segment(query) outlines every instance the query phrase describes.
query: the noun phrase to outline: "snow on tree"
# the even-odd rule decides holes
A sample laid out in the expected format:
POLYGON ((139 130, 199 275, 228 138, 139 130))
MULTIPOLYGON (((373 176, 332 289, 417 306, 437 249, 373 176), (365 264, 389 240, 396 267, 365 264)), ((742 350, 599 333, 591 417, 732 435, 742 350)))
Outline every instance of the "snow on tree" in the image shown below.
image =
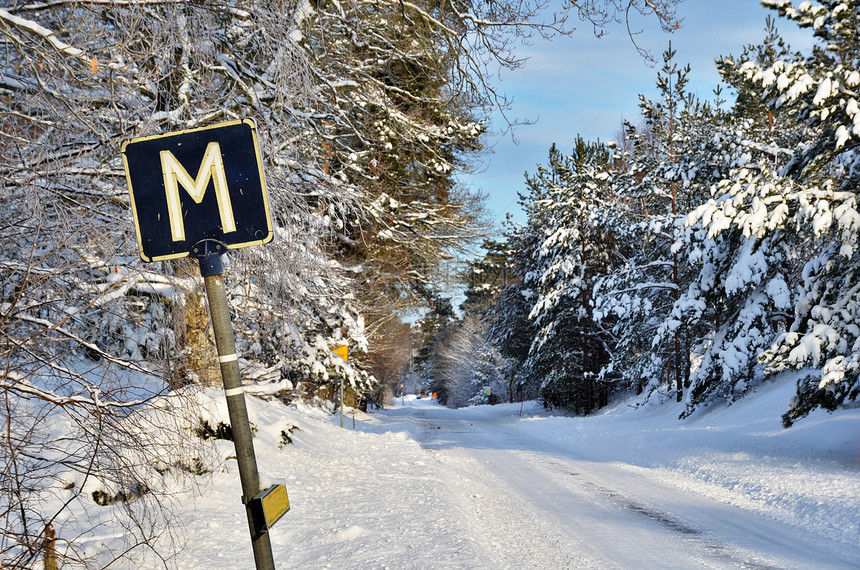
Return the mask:
MULTIPOLYGON (((534 292, 525 282, 525 276, 530 269, 532 257, 539 243, 539 223, 533 216, 540 216, 534 200, 536 194, 531 194, 527 197, 520 196, 520 204, 525 209, 529 222, 524 225, 515 225, 509 219, 505 243, 507 251, 505 273, 508 283, 500 289, 492 304, 485 311, 488 322, 487 334, 500 353, 511 362, 510 375, 510 394, 521 397, 537 397, 539 384, 528 380, 522 371, 535 335, 534 323, 528 318, 534 299, 534 292)), ((530 187, 533 192, 540 192, 540 188, 530 187)))
POLYGON ((624 262, 596 282, 594 297, 596 317, 610 329, 616 342, 604 375, 614 375, 622 386, 649 394, 666 386, 680 402, 689 374, 689 352, 692 331, 686 330, 671 313, 688 276, 674 245, 684 212, 706 198, 708 185, 720 176, 720 163, 714 163, 708 151, 718 114, 708 105, 701 103, 685 90, 690 66, 679 68, 675 62, 676 51, 670 47, 663 53, 663 66, 656 79, 661 98, 653 101, 640 96, 640 107, 646 122, 642 129, 629 128, 626 135, 633 140, 633 153, 617 157, 623 169, 613 175, 613 186, 626 221, 616 224, 624 245, 624 262))
POLYGON ((536 291, 528 317, 533 320, 536 331, 525 366, 526 375, 540 382, 540 394, 554 405, 570 407, 578 413, 586 413, 606 403, 606 390, 596 382, 596 378, 607 357, 606 339, 595 325, 591 312, 591 291, 595 277, 608 271, 612 262, 614 235, 607 230, 605 219, 611 217, 612 201, 604 192, 610 151, 601 143, 588 143, 578 136, 569 157, 563 157, 554 145, 550 150, 548 166, 539 168, 538 173, 528 179, 528 185, 541 188, 535 192, 544 196, 535 206, 544 210, 546 225, 539 230, 543 235, 524 281, 536 291))
POLYGON ((444 394, 444 404, 450 407, 462 407, 477 403, 492 403, 498 401, 509 401, 508 380, 505 374, 505 360, 488 340, 484 331, 486 326, 478 314, 465 314, 464 319, 450 327, 434 352, 436 374, 441 380, 441 384, 435 392, 444 394), (489 387, 491 395, 489 400, 481 394, 484 387, 489 387))
MULTIPOLYGON (((780 178, 774 169, 791 153, 786 149, 796 137, 792 114, 768 109, 760 101, 760 91, 739 72, 735 57, 717 60, 722 77, 739 93, 731 113, 723 114, 693 153, 705 168, 712 170, 711 198, 688 214, 675 246, 688 265, 689 283, 672 308, 672 319, 692 333, 691 368, 685 415, 700 406, 717 400, 731 402, 762 380, 757 357, 772 341, 779 327, 783 326, 792 307, 791 291, 797 286, 798 276, 790 269, 799 238, 782 226, 788 207, 784 197, 789 192, 789 182, 780 178)), ((772 62, 781 57, 793 57, 769 19, 766 26, 766 38, 761 45, 747 47, 738 60, 743 61, 772 62)))
MULTIPOLYGON (((301 41, 313 63, 322 108, 310 117, 319 140, 324 170, 346 183, 363 188, 368 197, 361 217, 352 217, 341 231, 344 239, 337 245, 339 258, 354 266, 365 308, 374 312, 387 307, 398 309, 431 299, 441 272, 439 265, 481 231, 476 219, 480 212, 473 198, 455 187, 454 172, 463 168, 468 157, 479 149, 482 123, 472 117, 472 107, 444 92, 457 52, 445 49, 446 23, 438 20, 438 10, 420 3, 375 2, 346 5, 322 3, 303 15, 301 41)), ((374 318, 387 319, 388 310, 374 318)))
POLYGON ((793 109, 808 128, 807 141, 797 152, 786 173, 794 177, 807 178, 826 171, 829 165, 851 157, 850 151, 860 145, 860 121, 856 90, 860 82, 860 73, 857 68, 860 33, 860 3, 853 1, 825 1, 817 5, 804 1, 796 7, 788 0, 763 0, 762 5, 778 10, 779 14, 797 23, 800 28, 811 28, 818 42, 811 56, 803 61, 778 61, 766 68, 748 64, 744 70, 748 77, 762 86, 767 103, 776 108, 787 107, 793 109))
POLYGON ((699 333, 693 355, 695 363, 690 379, 690 388, 685 399, 687 414, 698 406, 718 400, 732 402, 761 380, 757 369, 759 353, 770 345, 779 326, 783 325, 793 305, 790 284, 794 282, 790 260, 794 257, 791 244, 794 238, 782 228, 788 209, 785 197, 790 191, 786 182, 769 169, 766 157, 763 162, 746 164, 716 186, 714 198, 690 213, 686 220, 687 229, 683 238, 684 252, 691 267, 697 270, 692 281, 673 308, 673 317, 699 333))
MULTIPOLYGON (((288 363, 312 351, 317 334, 325 336, 349 299, 342 285, 348 274, 325 256, 325 241, 359 203, 356 189, 339 187, 313 167, 297 168, 310 149, 301 135, 305 127, 303 109, 312 98, 309 67, 301 52, 271 38, 288 38, 296 23, 281 18, 280 6, 260 6, 254 14, 238 9, 211 10, 182 4, 167 3, 155 5, 90 5, 80 10, 62 4, 40 9, 28 5, 7 16, 9 35, 26 34, 8 60, 5 88, 13 96, 4 101, 13 119, 15 153, 5 153, 11 184, 28 196, 60 196, 60 201, 32 200, 29 204, 58 212, 47 215, 70 222, 89 215, 93 225, 69 234, 84 242, 79 246, 65 237, 48 238, 84 251, 72 256, 73 267, 95 265, 93 271, 135 276, 140 270, 128 217, 128 202, 117 149, 124 137, 197 126, 214 120, 253 115, 259 126, 277 239, 276 245, 237 253, 230 268, 236 275, 255 276, 259 301, 268 307, 268 317, 282 321, 299 345, 283 359, 288 363), (58 19, 64 21, 63 34, 74 48, 52 49, 46 25, 58 19), (310 318, 329 321, 308 333, 310 318), (260 266, 269 270, 259 278, 260 266), (327 299, 330 290, 338 302, 327 299)), ((354 310, 353 316, 334 326, 361 345, 363 334, 354 310)), ((184 279, 194 273, 181 261, 156 266, 156 272, 184 279)), ((194 292, 194 286, 172 290, 183 297, 194 292)), ((171 299, 176 306, 195 307, 183 299, 171 299)), ((246 328, 239 323, 240 342, 246 328)))
MULTIPOLYGON (((253 14, 235 7, 164 3, 28 4, 0 10, 0 32, 6 45, 0 78, 0 105, 4 118, 0 167, 3 222, 0 226, 0 343, 0 385, 5 403, 4 472, 18 474, 2 481, 3 502, 16 508, 2 521, 2 564, 31 566, 51 522, 59 524, 72 504, 97 500, 117 516, 128 516, 130 551, 105 556, 136 556, 142 550, 171 551, 169 524, 152 522, 170 511, 151 508, 165 497, 151 479, 182 476, 194 462, 195 447, 178 441, 167 453, 138 414, 141 407, 160 402, 162 426, 173 420, 178 434, 194 426, 196 407, 160 399, 164 394, 204 375, 208 359, 194 357, 194 349, 206 343, 208 319, 199 301, 199 278, 186 260, 143 267, 137 254, 119 148, 122 139, 252 115, 260 129, 278 244, 236 254, 227 267, 232 297, 249 310, 234 313, 243 354, 281 380, 308 363, 312 370, 327 365, 328 351, 317 350, 322 342, 349 338, 360 347, 364 333, 343 284, 349 274, 324 255, 324 240, 357 202, 356 190, 340 188, 296 158, 309 155, 303 141, 304 108, 312 98, 307 62, 284 42, 295 24, 282 18, 279 5, 259 5, 253 14), (68 441, 52 442, 47 425, 66 423, 68 441)), ((63 564, 84 563, 85 553, 70 548, 58 554, 63 564)), ((72 539, 57 526, 58 544, 72 539)))
POLYGON ((833 410, 860 395, 853 353, 858 337, 854 323, 855 302, 853 288, 858 215, 854 190, 857 183, 852 103, 858 4, 833 2, 820 5, 763 2, 804 27, 811 27, 821 42, 807 59, 793 53, 780 41, 770 20, 764 45, 748 47, 740 58, 723 58, 718 62, 724 78, 740 92, 733 116, 714 136, 713 161, 732 168, 712 189, 713 197, 688 215, 685 229, 677 245, 698 273, 673 308, 674 318, 701 331, 687 400, 687 414, 700 405, 717 399, 732 401, 765 377, 771 377, 787 370, 801 371, 797 394, 783 420, 787 426, 818 406, 833 410))
MULTIPOLYGON (((2 522, 2 563, 31 566, 50 525, 73 501, 97 500, 127 510, 138 533, 129 536, 130 551, 105 555, 134 558, 139 550, 170 551, 166 510, 147 510, 147 501, 160 498, 150 479, 194 470, 194 447, 180 442, 168 452, 142 435, 152 428, 141 407, 155 403, 185 433, 193 427, 195 407, 176 404, 165 393, 194 393, 186 384, 207 380, 207 320, 195 267, 184 259, 144 267, 137 256, 119 147, 123 140, 251 116, 257 123, 273 215, 276 243, 231 254, 226 270, 237 337, 248 377, 288 384, 332 385, 339 373, 361 391, 374 383, 362 366, 361 353, 403 296, 420 295, 428 305, 444 308, 434 277, 438 263, 476 234, 479 197, 454 187, 451 174, 477 149, 487 106, 505 102, 486 79, 494 65, 517 65, 510 42, 532 33, 566 32, 563 19, 533 23, 544 4, 490 2, 477 6, 454 4, 273 2, 208 4, 167 0, 163 2, 20 3, 0 9, 0 34, 6 47, 0 69, 0 171, 3 220, 0 224, 0 388, 6 404, 4 462, 3 498, 17 510, 2 522), (341 367, 327 349, 343 341, 358 349, 356 366, 341 367), (45 439, 47 422, 66 421, 70 438, 60 446, 45 439), (369 327, 362 314, 376 312, 369 327), (382 292, 367 294, 377 282, 382 292)), ((573 5, 599 25, 602 17, 615 18, 624 7, 609 1, 573 5)), ((636 2, 625 6, 667 19, 675 1, 636 2)), ((63 563, 86 564, 85 554, 68 548, 63 563)))
POLYGON ((487 112, 495 106, 505 112, 508 102, 489 80, 501 67, 516 68, 524 61, 515 55, 516 44, 534 35, 570 34, 566 12, 568 8, 600 29, 632 12, 656 16, 665 28, 674 26, 674 1, 617 3, 612 1, 570 3, 561 14, 542 16, 549 3, 493 1, 478 4, 458 2, 395 2, 301 3, 294 16, 297 26, 291 37, 307 52, 316 86, 316 107, 306 113, 319 144, 317 158, 324 172, 346 184, 361 187, 366 196, 360 216, 348 217, 335 252, 341 262, 355 268, 356 297, 373 339, 399 311, 431 305, 436 297, 449 294, 445 268, 457 255, 469 254, 468 246, 487 234, 479 195, 457 185, 454 173, 469 168, 481 146, 487 112))
MULTIPOLYGON (((484 256, 471 262, 466 270, 468 286, 464 293, 465 299, 459 307, 464 314, 460 324, 461 329, 474 329, 472 335, 481 335, 470 368, 474 369, 473 374, 483 379, 479 381, 481 387, 490 387, 492 396, 488 398, 471 394, 470 403, 492 403, 512 400, 516 397, 522 397, 522 386, 518 384, 521 380, 517 372, 521 362, 509 349, 522 339, 513 340, 517 333, 506 328, 503 333, 509 340, 499 343, 491 330, 499 324, 497 311, 500 307, 500 297, 519 279, 515 274, 516 270, 511 262, 512 251, 507 243, 487 239, 483 244, 484 256)), ((529 346, 524 346, 526 354, 529 346)))
POLYGON ((781 173, 796 184, 797 190, 792 194, 784 224, 802 231, 805 236, 802 259, 808 260, 804 266, 792 324, 760 357, 768 376, 790 369, 807 371, 798 381, 798 392, 783 419, 787 426, 819 406, 831 411, 860 396, 860 371, 855 353, 860 338, 854 316, 857 310, 854 271, 857 262, 858 212, 856 198, 858 176, 856 151, 860 134, 856 88, 860 83, 857 37, 860 1, 841 2, 827 1, 817 5, 805 2, 795 6, 789 1, 766 0, 762 3, 805 28, 811 28, 819 43, 806 60, 779 60, 769 65, 746 62, 739 67, 740 72, 762 89, 762 99, 775 109, 786 109, 797 115, 802 138, 781 173))

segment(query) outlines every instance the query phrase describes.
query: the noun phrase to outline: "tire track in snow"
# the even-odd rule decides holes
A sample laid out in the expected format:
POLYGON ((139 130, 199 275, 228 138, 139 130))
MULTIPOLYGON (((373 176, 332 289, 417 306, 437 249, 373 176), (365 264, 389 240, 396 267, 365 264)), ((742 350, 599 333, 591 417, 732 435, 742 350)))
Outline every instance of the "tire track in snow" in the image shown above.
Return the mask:
POLYGON ((483 560, 477 560, 463 568, 517 569, 528 568, 606 568, 599 556, 595 557, 591 547, 546 519, 518 494, 509 492, 505 484, 475 458, 455 450, 428 450, 450 474, 445 478, 449 506, 460 515, 454 518, 464 527, 464 531, 474 544, 484 552, 483 560))
POLYGON ((437 416, 446 410, 416 409, 412 418, 420 427, 419 442, 437 461, 447 501, 453 517, 473 547, 482 551, 483 556, 470 561, 462 560, 462 566, 455 567, 470 570, 484 568, 489 570, 535 568, 606 568, 599 557, 594 557, 589 546, 548 521, 517 494, 508 493, 503 482, 465 448, 459 445, 460 438, 467 440, 483 431, 481 426, 469 421, 451 421, 437 416))
POLYGON ((424 447, 458 472, 450 478, 452 499, 491 557, 496 559, 496 568, 627 568, 650 564, 665 568, 726 568, 736 566, 716 557, 710 551, 690 553, 675 545, 670 533, 650 528, 641 521, 592 488, 559 484, 542 464, 551 458, 538 453, 531 455, 521 450, 522 441, 498 441, 512 435, 502 426, 484 426, 479 422, 445 420, 437 417, 426 424, 424 447), (628 543, 617 549, 620 540, 628 543))
MULTIPOLYGON (((726 505, 713 503, 653 480, 631 466, 595 459, 575 460, 576 451, 562 449, 503 424, 458 420, 435 414, 430 418, 424 417, 423 447, 459 471, 461 477, 452 476, 451 494, 468 524, 483 541, 481 545, 498 561, 496 568, 555 568, 562 567, 629 568, 633 567, 688 568, 803 568, 805 564, 794 561, 771 544, 762 549, 764 534, 755 531, 759 520, 752 521, 726 505), (697 508, 708 514, 702 526, 691 521, 699 521, 697 508), (741 535, 751 535, 752 541, 736 540, 741 535), (487 494, 466 492, 475 488, 484 489, 487 494), (713 531, 728 526, 729 534, 713 531)), ((801 559, 816 560, 816 552, 800 549, 801 559)), ((792 545, 786 544, 786 552, 792 553, 792 545)))
POLYGON ((557 461, 549 460, 546 465, 557 468, 559 472, 566 476, 579 478, 584 486, 593 488, 595 492, 603 495, 612 501, 621 509, 635 513, 666 528, 673 533, 683 536, 686 541, 696 543, 696 547, 703 548, 735 567, 768 570, 776 570, 783 567, 752 559, 748 556, 737 555, 727 546, 707 536, 704 530, 695 527, 662 510, 645 504, 629 497, 618 491, 588 480, 581 479, 581 473, 573 471, 568 467, 557 461))

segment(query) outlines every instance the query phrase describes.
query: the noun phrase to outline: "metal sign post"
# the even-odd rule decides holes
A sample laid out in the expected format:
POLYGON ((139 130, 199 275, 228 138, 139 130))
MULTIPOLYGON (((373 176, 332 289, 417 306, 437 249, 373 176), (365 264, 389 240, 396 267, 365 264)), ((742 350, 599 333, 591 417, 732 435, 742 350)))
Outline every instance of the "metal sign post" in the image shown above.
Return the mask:
POLYGON ((281 484, 261 491, 252 437, 223 277, 221 257, 228 249, 264 244, 272 240, 273 234, 260 152, 254 122, 247 119, 179 132, 133 139, 121 144, 141 258, 146 262, 191 256, 198 258, 206 290, 239 471, 242 492, 257 570, 275 570, 268 529, 290 508, 286 490, 281 484))
POLYGON ((198 258, 205 285, 215 337, 217 351, 238 464, 241 485, 257 570, 275 570, 274 562, 269 533, 259 525, 252 510, 251 500, 260 493, 259 476, 242 382, 240 374, 234 336, 222 273, 221 255, 226 251, 226 247, 214 241, 203 241, 192 250, 198 258))
MULTIPOLYGON (((344 399, 344 379, 343 374, 341 374, 340 381, 340 396, 339 400, 340 414, 340 427, 343 428, 344 399)), ((346 363, 348 363, 348 345, 342 345, 330 351, 337 355, 346 363)))

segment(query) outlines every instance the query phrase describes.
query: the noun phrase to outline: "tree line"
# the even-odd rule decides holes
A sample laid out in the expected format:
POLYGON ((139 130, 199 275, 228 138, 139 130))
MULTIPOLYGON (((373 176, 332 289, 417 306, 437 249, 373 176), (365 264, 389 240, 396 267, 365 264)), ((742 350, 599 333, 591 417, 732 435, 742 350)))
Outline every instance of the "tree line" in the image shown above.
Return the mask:
POLYGON ((702 101, 687 92, 688 67, 679 67, 672 45, 663 53, 655 100, 640 96, 642 124, 625 124, 616 144, 575 139, 569 155, 552 146, 547 163, 528 176, 519 201, 527 216, 524 224, 509 223, 503 240, 486 244, 488 253, 472 269, 484 276, 466 295, 483 301, 466 309, 467 319, 480 317, 482 334, 505 360, 498 384, 510 386, 507 397, 542 396, 548 404, 587 414, 607 404, 614 394, 641 394, 642 400, 683 402, 683 417, 715 402, 734 402, 765 381, 784 374, 796 379, 797 391, 782 419, 786 428, 818 407, 832 411, 856 401, 860 392, 860 329, 858 325, 858 145, 860 134, 858 52, 860 2, 825 1, 818 4, 765 0, 761 3, 814 36, 816 45, 807 56, 792 50, 780 36, 773 18, 768 18, 762 42, 745 47, 740 55, 715 60, 723 82, 736 96, 729 104, 719 87, 711 101, 702 101))

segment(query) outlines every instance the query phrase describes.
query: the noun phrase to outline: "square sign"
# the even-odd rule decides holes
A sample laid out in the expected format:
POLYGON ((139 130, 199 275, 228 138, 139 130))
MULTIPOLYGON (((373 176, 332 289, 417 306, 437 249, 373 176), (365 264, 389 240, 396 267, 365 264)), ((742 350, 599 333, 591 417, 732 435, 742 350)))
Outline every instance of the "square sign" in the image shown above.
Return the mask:
POLYGON ((284 485, 274 485, 269 488, 262 491, 251 500, 251 508, 257 520, 257 527, 263 529, 269 529, 290 510, 290 506, 287 491, 284 485))
POLYGON ((121 148, 128 184, 141 258, 147 262, 188 256, 195 244, 203 240, 217 240, 232 249, 267 243, 274 238, 255 124, 249 118, 196 129, 132 139, 124 142, 121 148))

